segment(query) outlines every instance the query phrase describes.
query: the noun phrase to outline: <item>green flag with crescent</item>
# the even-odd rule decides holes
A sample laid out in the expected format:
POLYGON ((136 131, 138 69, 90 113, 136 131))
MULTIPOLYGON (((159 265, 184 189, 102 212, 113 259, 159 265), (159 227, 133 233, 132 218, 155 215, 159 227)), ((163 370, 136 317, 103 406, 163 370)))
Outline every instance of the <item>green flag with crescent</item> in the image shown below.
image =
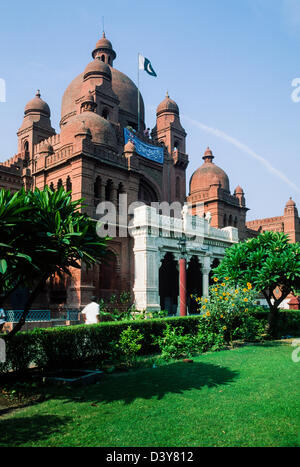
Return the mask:
POLYGON ((146 71, 148 74, 154 77, 157 77, 157 75, 153 68, 151 63, 149 59, 145 58, 143 55, 139 54, 139 69, 142 70, 146 71))

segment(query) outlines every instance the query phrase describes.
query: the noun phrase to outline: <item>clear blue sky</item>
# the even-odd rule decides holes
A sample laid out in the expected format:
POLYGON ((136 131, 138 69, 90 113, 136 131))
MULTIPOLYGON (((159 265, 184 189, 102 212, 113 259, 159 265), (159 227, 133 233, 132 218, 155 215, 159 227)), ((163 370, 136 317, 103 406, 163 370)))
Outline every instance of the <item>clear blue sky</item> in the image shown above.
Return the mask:
POLYGON ((0 35, 0 77, 7 81, 7 103, 0 103, 0 162, 17 152, 16 130, 21 126, 25 104, 34 96, 36 89, 41 89, 42 96, 50 106, 52 114, 52 125, 59 131, 60 108, 63 92, 72 79, 83 70, 91 58, 91 53, 102 31, 102 16, 105 16, 105 30, 117 53, 116 67, 137 82, 137 53, 141 52, 150 59, 158 75, 157 80, 145 74, 141 75, 141 90, 146 106, 147 126, 153 127, 155 123, 155 108, 164 97, 167 89, 180 108, 182 123, 188 134, 187 149, 190 159, 187 179, 202 162, 202 155, 209 144, 216 157, 215 162, 229 174, 232 192, 239 183, 244 189, 249 209, 248 219, 281 215, 288 198, 292 196, 300 210, 299 166, 300 146, 300 105, 291 101, 292 80, 300 76, 300 0, 151 0, 108 0, 69 0, 45 2, 13 0, 2 5, 0 35))

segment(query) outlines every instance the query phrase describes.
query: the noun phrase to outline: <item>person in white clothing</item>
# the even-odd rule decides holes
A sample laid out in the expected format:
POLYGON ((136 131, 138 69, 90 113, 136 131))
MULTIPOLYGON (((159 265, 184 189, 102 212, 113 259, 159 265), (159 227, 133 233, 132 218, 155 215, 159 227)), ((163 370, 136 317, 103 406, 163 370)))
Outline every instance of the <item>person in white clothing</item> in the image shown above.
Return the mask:
POLYGON ((87 305, 86 305, 82 311, 83 316, 84 318, 85 324, 97 324, 99 321, 100 312, 99 314, 100 307, 99 305, 96 301, 96 297, 92 297, 91 301, 92 302, 87 305))

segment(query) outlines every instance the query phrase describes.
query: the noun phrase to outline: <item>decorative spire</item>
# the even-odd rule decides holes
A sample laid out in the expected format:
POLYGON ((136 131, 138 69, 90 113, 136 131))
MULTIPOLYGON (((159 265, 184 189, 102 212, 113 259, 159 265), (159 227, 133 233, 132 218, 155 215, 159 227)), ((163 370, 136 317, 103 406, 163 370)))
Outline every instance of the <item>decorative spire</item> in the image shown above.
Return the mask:
POLYGON ((166 98, 169 98, 169 94, 167 90, 166 94, 166 98))
POLYGON ((36 93, 36 97, 40 98, 41 96, 40 90, 38 89, 36 93))

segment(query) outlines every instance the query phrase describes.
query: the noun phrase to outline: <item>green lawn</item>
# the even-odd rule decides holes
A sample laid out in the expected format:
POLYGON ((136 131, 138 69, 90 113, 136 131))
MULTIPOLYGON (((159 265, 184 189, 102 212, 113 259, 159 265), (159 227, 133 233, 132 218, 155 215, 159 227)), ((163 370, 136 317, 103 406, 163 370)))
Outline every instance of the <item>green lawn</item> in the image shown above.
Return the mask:
POLYGON ((196 358, 194 364, 176 363, 152 369, 142 369, 128 374, 105 376, 100 384, 73 389, 57 389, 51 399, 30 407, 0 417, 0 446, 100 446, 119 447, 130 446, 177 447, 208 446, 300 446, 300 408, 299 385, 300 363, 293 363, 291 356, 293 349, 290 345, 274 344, 242 347, 236 350, 211 353, 196 358))

